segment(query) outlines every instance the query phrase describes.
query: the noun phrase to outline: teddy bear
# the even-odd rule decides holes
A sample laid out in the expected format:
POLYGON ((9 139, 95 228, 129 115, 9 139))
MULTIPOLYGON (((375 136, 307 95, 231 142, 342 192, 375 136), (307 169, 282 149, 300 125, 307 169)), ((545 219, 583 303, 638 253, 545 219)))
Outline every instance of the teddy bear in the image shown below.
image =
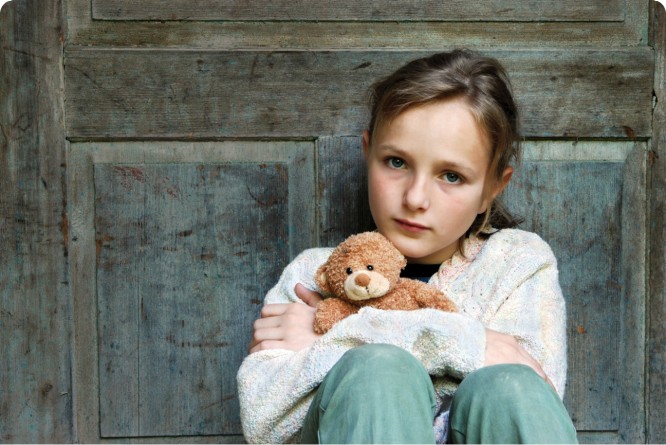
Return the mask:
POLYGON ((349 237, 335 248, 326 262, 316 272, 315 281, 324 296, 315 313, 314 329, 317 334, 324 334, 337 322, 367 306, 387 310, 413 310, 421 308, 433 308, 451 312, 457 312, 456 305, 440 291, 418 280, 400 277, 400 273, 407 263, 406 259, 390 241, 378 232, 364 232, 349 237))

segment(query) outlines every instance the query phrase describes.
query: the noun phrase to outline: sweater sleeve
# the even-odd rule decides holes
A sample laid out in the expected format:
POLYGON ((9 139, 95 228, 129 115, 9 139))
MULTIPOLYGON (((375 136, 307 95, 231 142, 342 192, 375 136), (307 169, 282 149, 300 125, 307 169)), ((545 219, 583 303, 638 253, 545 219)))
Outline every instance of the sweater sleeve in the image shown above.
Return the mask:
MULTIPOLYGON (((428 309, 412 311, 384 311, 365 307, 360 312, 341 321, 309 348, 296 352, 284 350, 270 350, 256 352, 246 357, 239 370, 237 378, 243 430, 247 441, 251 443, 272 443, 296 441, 315 390, 333 366, 345 352, 360 345, 372 343, 392 344, 410 352, 423 363, 432 376, 450 375, 459 379, 481 366, 484 358, 485 330, 480 322, 464 315, 428 309)), ((324 262, 331 250, 313 249, 302 254, 287 267, 275 288, 268 293, 265 303, 299 302, 293 291, 294 286, 299 281, 315 289, 312 277, 318 265, 324 262)))
POLYGON ((564 397, 567 367, 566 307, 558 279, 557 262, 549 246, 536 235, 530 234, 527 244, 508 262, 502 273, 503 279, 495 289, 499 298, 496 312, 487 320, 486 327, 515 336, 518 341, 540 364, 555 386, 560 397, 564 397))

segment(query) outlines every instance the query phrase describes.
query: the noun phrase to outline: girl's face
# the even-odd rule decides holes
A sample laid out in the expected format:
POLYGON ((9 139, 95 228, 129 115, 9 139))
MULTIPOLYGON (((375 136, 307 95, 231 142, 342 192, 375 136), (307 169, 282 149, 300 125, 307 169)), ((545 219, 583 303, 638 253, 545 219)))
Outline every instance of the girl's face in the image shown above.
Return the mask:
POLYGON ((440 263, 452 257, 458 247, 458 241, 469 228, 478 214, 483 213, 511 179, 512 169, 507 167, 499 181, 490 171, 490 144, 484 132, 476 122, 465 100, 457 98, 410 108, 376 130, 371 142, 367 130, 363 136, 363 149, 367 161, 370 209, 379 232, 386 236, 411 262, 429 264, 440 263))

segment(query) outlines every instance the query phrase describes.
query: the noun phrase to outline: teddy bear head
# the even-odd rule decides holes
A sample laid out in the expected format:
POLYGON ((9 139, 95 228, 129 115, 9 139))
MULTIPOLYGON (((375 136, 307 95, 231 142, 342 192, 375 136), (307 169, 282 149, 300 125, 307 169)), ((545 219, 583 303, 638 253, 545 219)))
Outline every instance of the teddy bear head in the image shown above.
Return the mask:
POLYGON ((318 269, 315 280, 320 289, 323 293, 353 302, 357 302, 383 296, 395 286, 399 279, 401 269, 406 266, 406 259, 389 240, 377 232, 365 232, 351 236, 336 247, 326 262, 318 269))

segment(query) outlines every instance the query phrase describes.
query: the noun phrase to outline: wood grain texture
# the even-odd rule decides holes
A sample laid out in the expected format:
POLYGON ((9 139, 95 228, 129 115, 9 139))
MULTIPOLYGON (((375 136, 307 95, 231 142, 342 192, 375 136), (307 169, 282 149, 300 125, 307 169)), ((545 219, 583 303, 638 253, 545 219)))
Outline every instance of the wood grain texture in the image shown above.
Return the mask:
MULTIPOLYGON (((122 47, 234 50, 284 50, 401 49, 440 51, 444 41, 447 47, 538 49, 577 47, 582 48, 620 48, 630 46, 644 46, 647 39, 649 0, 626 1, 621 22, 588 21, 538 22, 483 22, 483 27, 474 21, 470 22, 332 21, 198 21, 186 20, 140 21, 94 20, 91 0, 68 0, 66 4, 68 41, 71 45, 122 47)), ((142 2, 132 2, 133 7, 141 8, 142 2)), ((161 3, 159 10, 175 2, 161 3)), ((549 9, 556 5, 546 2, 549 9)), ((535 8, 544 8, 536 3, 535 8)))
POLYGON ((340 0, 333 2, 322 0, 298 0, 287 2, 269 2, 258 0, 173 0, 168 3, 158 0, 146 0, 139 2, 128 0, 92 0, 93 18, 99 20, 211 20, 254 21, 427 21, 483 21, 487 22, 502 21, 623 21, 625 4, 622 0, 561 0, 557 2, 528 2, 517 0, 489 0, 483 2, 483 8, 466 0, 449 0, 445 2, 434 0, 394 2, 386 1, 361 2, 350 0, 340 0))
POLYGON ((73 442, 70 330, 70 314, 67 267, 67 240, 64 179, 65 153, 61 65, 62 61, 61 2, 23 0, 6 3, 0 11, 0 443, 73 442))
POLYGON ((364 157, 362 153, 362 141, 360 137, 322 137, 317 140, 317 157, 318 185, 317 189, 320 214, 319 219, 319 245, 324 246, 335 246, 351 234, 375 229, 368 204, 367 193, 367 176, 364 157))
MULTIPOLYGON (((607 48, 619 48, 643 44, 647 31, 646 13, 632 13, 633 22, 556 22, 544 23, 522 22, 504 22, 484 23, 482 27, 473 22, 450 22, 445 23, 413 22, 408 25, 402 22, 256 22, 171 21, 163 22, 137 21, 90 21, 89 16, 79 16, 81 9, 77 8, 69 22, 72 43, 81 46, 134 47, 159 49, 170 48, 220 50, 341 50, 396 49, 441 51, 444 41, 447 47, 466 47, 480 49, 513 48, 551 49, 555 47, 576 48, 602 47, 607 48)), ((68 4, 82 1, 72 0, 68 4)), ((631 3, 638 6, 644 3, 631 3)))
POLYGON ((645 289, 641 284, 646 265, 642 259, 645 243, 644 219, 635 219, 645 198, 645 145, 638 144, 628 155, 626 161, 580 161, 567 159, 527 160, 507 190, 505 198, 509 208, 525 218, 524 228, 537 232, 551 245, 559 263, 560 279, 568 309, 569 371, 565 402, 578 431, 616 431, 620 441, 639 442, 643 441, 642 385, 639 378, 627 383, 626 375, 642 375, 644 355, 640 347, 644 334, 643 325, 645 289))
POLYGON ((656 56, 654 89, 656 98, 656 106, 654 110, 652 143, 648 166, 650 170, 650 199, 648 205, 651 238, 649 246, 649 286, 647 348, 648 353, 647 404, 648 411, 647 432, 648 443, 666 443, 666 425, 663 420, 663 414, 666 410, 666 233, 666 78, 666 12, 663 6, 653 1, 652 5, 651 43, 654 47, 656 56))
POLYGON ((244 163, 216 165, 176 164, 102 164, 95 167, 95 227, 98 250, 97 269, 101 419, 102 437, 176 436, 241 434, 235 375, 251 338, 251 323, 258 315, 257 298, 265 294, 279 278, 280 266, 289 260, 288 243, 288 178, 291 173, 285 164, 244 163))
POLYGON ((302 250, 315 244, 314 201, 302 198, 314 195, 314 145, 307 142, 237 142, 218 143, 144 142, 72 144, 68 185, 71 214, 72 293, 74 297, 75 347, 80 352, 75 363, 78 436, 85 442, 96 442, 118 438, 180 437, 188 441, 238 442, 241 438, 235 380, 237 369, 246 354, 253 324, 266 291, 275 283, 284 265, 302 250))
MULTIPOLYGON (((312 137, 330 135, 359 135, 367 120, 365 91, 374 80, 389 73, 407 61, 428 53, 408 52, 192 52, 107 50, 72 48, 66 54, 67 137, 74 139, 113 138, 312 137)), ((650 135, 653 53, 644 47, 619 51, 503 51, 490 53, 503 61, 511 75, 522 112, 522 124, 526 137, 646 137, 650 135)))

